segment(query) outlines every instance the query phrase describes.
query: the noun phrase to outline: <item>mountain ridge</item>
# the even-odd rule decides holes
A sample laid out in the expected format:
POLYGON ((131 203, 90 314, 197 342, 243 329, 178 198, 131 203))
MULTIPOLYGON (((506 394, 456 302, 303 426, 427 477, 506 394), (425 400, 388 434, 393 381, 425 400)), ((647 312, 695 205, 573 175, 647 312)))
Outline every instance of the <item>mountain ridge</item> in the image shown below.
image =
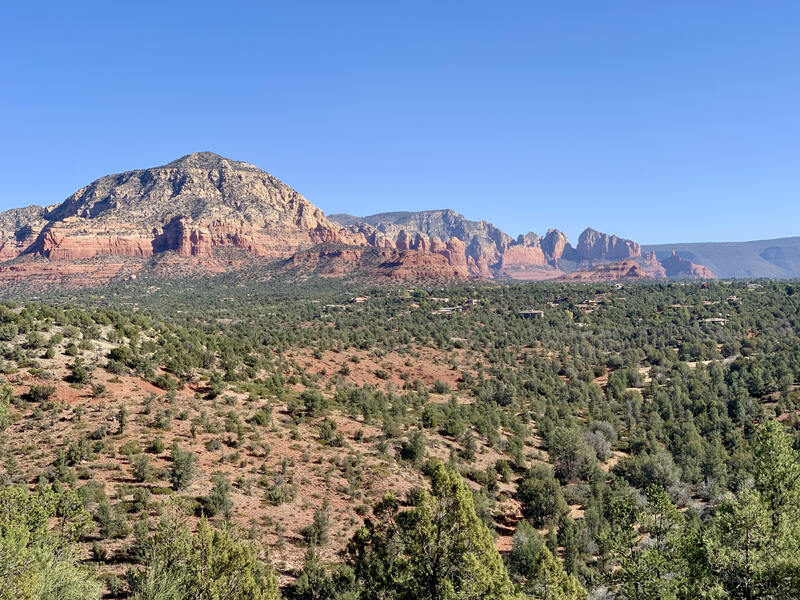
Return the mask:
MULTIPOLYGON (((288 269, 299 274, 305 269, 320 276, 384 277, 390 280, 494 278, 533 280, 557 279, 606 280, 624 272, 626 278, 712 277, 730 272, 730 265, 708 249, 708 244, 642 246, 635 241, 586 228, 574 247, 564 233, 551 227, 543 236, 531 231, 514 238, 487 220, 474 221, 451 209, 382 212, 362 217, 341 213, 329 216, 288 185, 251 163, 236 161, 208 151, 186 155, 160 166, 108 175, 91 182, 57 204, 17 208, 0 213, 0 281, 22 281, 47 271, 47 282, 57 281, 59 272, 78 274, 100 272, 105 279, 133 274, 148 267, 144 260, 172 253, 176 258, 166 262, 179 270, 184 259, 186 269, 218 272, 257 259, 267 268, 288 269), (238 258, 213 258, 225 248, 246 253, 238 258)), ((800 237, 796 245, 754 243, 765 273, 800 274, 800 237)), ((755 267, 742 272, 757 277, 755 267)))

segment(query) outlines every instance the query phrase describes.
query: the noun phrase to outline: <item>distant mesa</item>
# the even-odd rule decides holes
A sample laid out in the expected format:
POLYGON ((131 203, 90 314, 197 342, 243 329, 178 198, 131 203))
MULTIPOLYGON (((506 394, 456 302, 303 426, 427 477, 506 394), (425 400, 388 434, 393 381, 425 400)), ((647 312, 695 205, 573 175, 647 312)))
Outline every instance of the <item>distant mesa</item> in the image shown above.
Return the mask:
MULTIPOLYGON (((665 253, 661 247, 645 249, 632 240, 586 228, 574 248, 563 231, 548 229, 544 236, 531 232, 513 238, 486 220, 473 221, 450 209, 388 212, 361 217, 347 214, 324 215, 322 211, 289 186, 250 163, 231 160, 209 151, 185 156, 161 166, 102 177, 80 189, 59 204, 13 209, 0 214, 0 282, 95 285, 151 269, 187 274, 214 273, 250 266, 299 276, 362 277, 391 280, 508 279, 531 280, 563 279, 577 281, 623 278, 658 279, 668 277, 713 278, 712 268, 684 257, 683 252, 665 253)), ((765 262, 772 261, 788 272, 800 259, 800 252, 774 244, 760 250, 765 262)))

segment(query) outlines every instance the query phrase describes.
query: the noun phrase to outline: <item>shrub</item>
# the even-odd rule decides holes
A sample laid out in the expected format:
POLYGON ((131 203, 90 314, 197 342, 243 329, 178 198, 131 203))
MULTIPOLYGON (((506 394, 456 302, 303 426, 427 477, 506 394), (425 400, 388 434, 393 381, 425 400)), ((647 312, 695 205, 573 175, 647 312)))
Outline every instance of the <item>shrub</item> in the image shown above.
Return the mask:
POLYGON ((168 472, 168 477, 173 489, 176 491, 184 490, 191 482, 194 478, 196 468, 197 456, 193 453, 181 450, 177 443, 172 446, 172 462, 168 472))
POLYGON ((212 475, 212 480, 213 486, 210 494, 200 499, 200 511, 202 515, 208 516, 223 515, 226 519, 232 517, 233 502, 231 498, 232 486, 230 481, 224 473, 217 472, 212 475))
POLYGON ((151 479, 152 475, 152 468, 149 457, 145 454, 137 454, 133 460, 133 477, 138 482, 145 482, 151 479))
POLYGON ((27 396, 30 401, 35 402, 45 402, 51 398, 56 391, 55 385, 32 385, 29 390, 27 396))

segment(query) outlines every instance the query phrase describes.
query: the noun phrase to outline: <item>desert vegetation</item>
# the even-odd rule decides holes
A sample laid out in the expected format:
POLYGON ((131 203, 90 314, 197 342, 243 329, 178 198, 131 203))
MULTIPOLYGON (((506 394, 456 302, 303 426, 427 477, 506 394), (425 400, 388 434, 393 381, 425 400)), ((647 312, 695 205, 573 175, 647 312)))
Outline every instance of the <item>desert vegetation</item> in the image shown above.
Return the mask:
POLYGON ((0 316, 0 598, 135 598, 139 600, 245 598, 359 599, 552 598, 796 598, 800 592, 799 529, 793 516, 799 508, 800 298, 793 281, 622 284, 537 284, 374 287, 317 279, 285 286, 239 276, 214 278, 214 286, 183 281, 124 284, 102 290, 3 301, 0 316))

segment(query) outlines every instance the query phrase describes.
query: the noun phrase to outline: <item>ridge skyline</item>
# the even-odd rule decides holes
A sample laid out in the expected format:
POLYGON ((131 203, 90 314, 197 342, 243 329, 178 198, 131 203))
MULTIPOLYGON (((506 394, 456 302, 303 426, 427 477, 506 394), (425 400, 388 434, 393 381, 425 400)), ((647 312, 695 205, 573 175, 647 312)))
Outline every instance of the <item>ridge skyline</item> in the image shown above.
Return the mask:
MULTIPOLYGON (((614 226, 606 227, 589 224, 576 228, 563 227, 558 224, 533 223, 529 226, 518 227, 519 230, 506 228, 490 215, 478 215, 462 209, 454 204, 439 208, 422 208, 418 209, 397 207, 358 215, 349 211, 338 212, 324 208, 324 203, 313 197, 312 202, 328 217, 340 215, 361 218, 367 218, 398 213, 418 213, 451 211, 462 217, 474 222, 485 222, 496 227, 514 239, 532 232, 541 235, 552 228, 563 233, 571 240, 577 240, 581 234, 588 229, 599 231, 613 231, 618 237, 626 239, 641 239, 637 232, 620 231, 614 226), (534 231, 541 228, 541 232, 534 231)), ((278 177, 271 171, 263 169, 253 162, 238 160, 210 150, 202 150, 182 155, 177 158, 156 166, 134 168, 106 174, 92 180, 92 183, 111 175, 121 175, 153 169, 173 167, 189 163, 195 166, 228 163, 233 164, 240 168, 263 171, 279 181, 286 181, 282 177, 278 177)), ((777 241, 795 237, 796 236, 778 236, 769 237, 749 237, 742 239, 732 239, 723 237, 719 239, 698 239, 674 241, 644 241, 639 243, 644 247, 679 245, 741 243, 752 243, 777 241)), ((0 197, 0 213, 17 209, 38 208, 50 210, 63 203, 64 199, 48 203, 38 202, 25 205, 5 205, 0 197)), ((82 189, 86 184, 75 188, 73 192, 82 189)), ((674 239, 667 236, 667 240, 674 239)))
POLYGON ((26 207, 0 213, 0 257, 6 262, 29 256, 71 261, 103 256, 149 258, 172 250, 179 256, 199 256, 212 261, 217 248, 239 248, 264 261, 289 260, 302 265, 301 270, 331 274, 360 273, 365 262, 379 260, 384 276, 410 278, 503 278, 540 280, 564 277, 578 280, 632 278, 792 277, 800 275, 800 238, 782 238, 772 244, 757 240, 744 243, 642 245, 617 233, 618 229, 587 226, 577 238, 567 236, 557 223, 527 223, 527 232, 513 237, 487 218, 472 221, 453 209, 378 213, 370 219, 333 213, 329 219, 321 209, 285 183, 250 162, 237 161, 209 151, 187 154, 158 166, 107 175, 83 186, 60 204, 26 207), (317 243, 330 250, 330 242, 356 248, 343 264, 330 266, 329 250, 308 253, 317 243))

